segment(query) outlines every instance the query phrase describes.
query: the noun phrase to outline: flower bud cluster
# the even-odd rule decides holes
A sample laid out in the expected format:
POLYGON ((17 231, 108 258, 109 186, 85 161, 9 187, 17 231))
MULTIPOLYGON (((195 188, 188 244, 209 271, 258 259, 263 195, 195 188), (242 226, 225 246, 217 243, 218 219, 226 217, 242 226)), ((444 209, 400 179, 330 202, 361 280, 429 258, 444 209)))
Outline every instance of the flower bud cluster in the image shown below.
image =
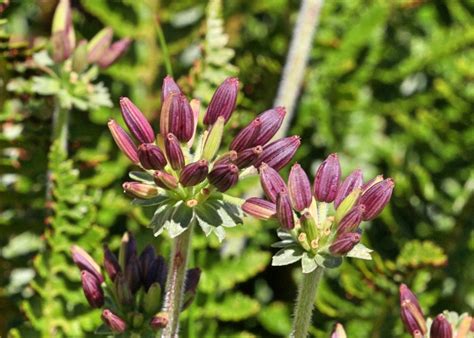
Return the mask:
POLYGON ((283 229, 292 234, 294 240, 307 252, 312 256, 319 254, 323 255, 342 256, 348 254, 361 240, 361 231, 359 227, 362 221, 370 221, 380 214, 389 201, 395 184, 392 179, 384 179, 380 177, 364 184, 361 170, 356 170, 341 182, 341 169, 337 154, 331 154, 317 169, 312 187, 308 176, 298 163, 291 168, 287 184, 275 169, 264 162, 259 167, 261 185, 267 199, 255 198, 250 198, 243 204, 242 209, 248 214, 261 219, 276 218, 283 229))
POLYGON ((222 194, 237 184, 243 171, 250 172, 254 171, 264 163, 278 171, 291 160, 300 144, 300 137, 292 136, 269 142, 281 127, 285 114, 285 108, 279 107, 265 111, 259 115, 238 133, 229 146, 229 150, 219 154, 219 150, 224 133, 225 126, 236 107, 239 82, 237 78, 228 78, 217 88, 203 117, 199 117, 199 103, 196 99, 189 101, 172 77, 168 76, 163 81, 161 94, 162 104, 159 121, 159 134, 155 134, 154 130, 142 112, 127 97, 120 98, 120 105, 123 118, 130 134, 120 127, 116 121, 110 119, 108 126, 118 147, 134 164, 141 167, 150 179, 138 182, 124 182, 123 187, 125 192, 139 199, 158 199, 164 197, 169 205, 175 205, 181 201, 190 208, 205 204, 207 200, 219 199, 222 194), (203 120, 203 132, 198 136, 198 120, 203 120))
POLYGON ((432 320, 426 320, 417 298, 411 290, 405 284, 401 284, 399 288, 400 304, 400 312, 402 321, 407 331, 415 338, 429 337, 430 338, 450 338, 454 337, 461 338, 465 338, 469 337, 474 325, 474 321, 472 317, 466 314, 453 316, 449 319, 455 319, 455 322, 451 322, 448 319, 450 312, 446 311, 443 313, 439 314, 432 320))
MULTIPOLYGON (((85 296, 90 306, 94 308, 102 308, 102 320, 109 330, 114 333, 134 332, 144 334, 164 328, 168 322, 166 313, 160 312, 167 276, 167 266, 163 257, 156 254, 154 248, 149 244, 138 256, 135 238, 127 232, 123 237, 118 257, 109 250, 108 246, 104 244, 104 253, 103 270, 84 249, 75 245, 71 249, 73 260, 80 270, 82 286, 85 296)), ((200 277, 200 268, 194 268, 187 271, 187 276, 185 288, 185 301, 182 310, 189 306, 194 298, 200 277)))

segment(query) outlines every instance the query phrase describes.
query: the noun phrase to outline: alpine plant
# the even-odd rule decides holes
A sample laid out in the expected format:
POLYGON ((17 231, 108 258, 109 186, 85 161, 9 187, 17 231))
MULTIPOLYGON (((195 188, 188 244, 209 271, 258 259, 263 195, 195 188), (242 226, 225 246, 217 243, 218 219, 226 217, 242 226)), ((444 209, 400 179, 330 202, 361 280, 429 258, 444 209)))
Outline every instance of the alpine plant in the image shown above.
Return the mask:
POLYGON ((372 220, 380 214, 389 201, 395 184, 391 178, 385 179, 380 175, 364 184, 362 171, 357 169, 341 182, 341 169, 337 154, 331 154, 317 169, 312 187, 308 176, 299 164, 294 164, 291 169, 287 184, 273 167, 264 161, 260 161, 259 169, 261 185, 266 198, 253 197, 246 200, 242 206, 243 212, 260 219, 277 219, 281 227, 278 231, 278 235, 281 240, 272 246, 282 249, 274 255, 272 265, 287 265, 301 260, 303 273, 313 272, 317 267, 333 268, 341 264, 343 256, 365 259, 371 259, 370 250, 360 243, 362 231, 360 227, 362 222, 372 220))
POLYGON ((130 176, 133 181, 123 183, 123 188, 126 193, 135 198, 134 203, 145 206, 154 206, 156 210, 150 225, 157 237, 165 228, 173 238, 188 230, 190 224, 198 223, 206 235, 215 233, 221 241, 225 235, 224 227, 231 227, 241 223, 242 212, 238 201, 226 192, 237 184, 241 177, 255 172, 263 163, 276 171, 284 167, 292 158, 300 144, 300 137, 292 136, 269 142, 279 129, 285 116, 285 108, 278 107, 264 111, 237 134, 226 151, 219 152, 226 125, 236 107, 239 84, 238 78, 227 78, 216 90, 205 113, 200 117, 200 101, 192 99, 190 102, 172 77, 168 76, 164 79, 161 91, 162 105, 159 120, 158 134, 139 109, 129 98, 121 97, 120 103, 123 119, 130 133, 126 131, 114 120, 109 121, 108 126, 117 145, 121 150, 141 171, 131 171, 130 176), (202 128, 198 128, 198 121, 202 121, 202 128))

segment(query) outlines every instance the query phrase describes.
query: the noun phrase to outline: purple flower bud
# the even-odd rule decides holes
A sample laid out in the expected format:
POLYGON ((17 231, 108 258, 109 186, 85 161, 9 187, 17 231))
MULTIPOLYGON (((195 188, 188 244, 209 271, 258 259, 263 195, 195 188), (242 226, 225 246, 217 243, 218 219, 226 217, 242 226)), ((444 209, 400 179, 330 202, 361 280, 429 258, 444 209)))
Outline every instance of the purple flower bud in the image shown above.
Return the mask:
POLYGON ((165 261, 162 256, 157 256, 153 261, 147 270, 144 283, 145 291, 148 291, 149 288, 153 283, 158 282, 163 290, 166 282, 167 272, 167 266, 165 261))
POLYGON ((81 279, 83 291, 86 298, 91 307, 96 308, 100 308, 104 303, 104 294, 99 281, 93 274, 86 270, 81 270, 81 279))
POLYGON ((344 233, 355 232, 360 224, 362 220, 362 216, 366 208, 362 205, 358 205, 354 207, 342 218, 342 219, 340 223, 339 222, 337 231, 338 235, 344 233))
POLYGON ((127 281, 125 276, 120 272, 119 274, 118 272, 114 281, 114 287, 116 291, 117 297, 118 302, 124 306, 128 306, 132 304, 133 304, 134 299, 127 281))
POLYGON ((237 78, 231 78, 226 79, 216 90, 210 102, 206 113, 204 117, 203 123, 206 125, 210 125, 214 124, 219 116, 224 117, 226 123, 230 117, 236 106, 237 96, 238 94, 239 82, 237 78))
POLYGON ((277 171, 263 162, 259 169, 260 171, 260 180, 262 188, 264 191, 267 198, 271 201, 275 203, 277 198, 278 193, 286 189, 286 185, 284 181, 277 171))
POLYGON ((375 217, 379 215, 390 200, 394 186, 394 181, 390 178, 377 183, 372 186, 361 195, 359 202, 360 204, 365 206, 365 212, 363 216, 363 220, 366 221, 374 219, 375 217))
POLYGON ((101 317, 105 324, 114 332, 118 333, 122 333, 126 331, 127 327, 126 322, 118 316, 113 313, 108 309, 104 309, 101 317))
POLYGON ((52 28, 52 34, 51 38, 53 46, 53 59, 57 62, 61 62, 69 58, 75 47, 75 34, 72 22, 72 12, 69 0, 60 0, 56 8, 53 19, 52 28))
POLYGON ((107 273, 112 281, 114 281, 117 274, 117 273, 121 272, 121 270, 120 266, 116 257, 109 249, 107 245, 103 245, 104 253, 104 266, 107 273))
POLYGON ((327 158, 319 167, 316 173, 314 183, 314 195, 318 201, 330 203, 336 198, 339 182, 341 174, 341 170, 337 154, 330 154, 327 158))
POLYGON ((218 191, 223 192, 227 191, 229 189, 233 186, 238 182, 239 174, 239 170, 237 166, 233 164, 219 164, 221 165, 214 166, 213 170, 208 174, 208 179, 211 184, 216 187, 218 191))
POLYGON ((150 321, 150 326, 151 326, 153 330, 160 330, 164 328, 168 325, 169 320, 168 318, 168 314, 164 312, 161 312, 152 317, 152 318, 150 321))
POLYGON ((183 168, 185 162, 183 153, 178 140, 172 133, 168 133, 165 139, 165 149, 166 155, 171 166, 175 170, 179 170, 183 168))
POLYGON ((312 201, 312 194, 310 182, 307 175, 304 171, 299 164, 294 164, 290 172, 288 180, 288 189, 290 198, 294 209, 300 212, 311 205, 312 201))
POLYGON ((89 43, 87 47, 87 62, 91 64, 96 62, 106 54, 111 44, 113 36, 113 30, 109 27, 105 27, 92 38, 89 43))
POLYGON ((337 323, 335 327, 333 332, 332 333, 330 338, 347 338, 347 336, 343 326, 339 323, 337 323))
POLYGON ((418 301, 415 295, 411 291, 405 284, 401 284, 399 290, 400 295, 401 317, 402 321, 409 332, 413 335, 415 335, 415 331, 419 331, 424 335, 427 331, 426 324, 422 310, 418 301))
POLYGON ((353 247, 359 243, 361 237, 359 233, 344 233, 340 235, 339 235, 329 248, 329 251, 334 255, 344 255, 350 251, 353 247))
POLYGON ((266 220, 271 218, 271 217, 275 216, 276 212, 276 205, 269 201, 257 197, 253 197, 246 200, 241 207, 244 212, 258 219, 266 220))
POLYGON ((417 298, 414 294, 407 286, 407 285, 402 283, 399 288, 400 302, 401 305, 404 301, 408 301, 414 305, 421 314, 423 317, 423 312, 417 298))
POLYGON ((255 146, 257 147, 249 148, 239 152, 236 159, 234 163, 238 168, 242 169, 250 166, 257 162, 257 161, 263 152, 263 147, 261 146, 255 146))
POLYGON ((290 199, 285 188, 277 195, 276 206, 276 214, 280 223, 283 228, 288 229, 293 229, 295 224, 294 223, 293 211, 291 205, 290 199))
POLYGON ((99 282, 100 285, 104 280, 103 276, 102 276, 100 267, 88 253, 84 249, 74 244, 71 248, 72 258, 74 262, 81 270, 85 270, 94 275, 99 282))
POLYGON ((169 94, 173 92, 181 94, 182 92, 178 85, 170 75, 168 75, 164 78, 163 83, 161 89, 161 100, 162 104, 165 101, 169 94))
POLYGON ((118 125, 116 121, 110 120, 108 124, 109 129, 115 142, 119 148, 132 162, 137 163, 139 162, 136 146, 129 135, 118 125))
POLYGON ((208 173, 208 162, 205 160, 199 160, 199 161, 186 165, 181 172, 179 181, 183 186, 187 187, 196 185, 201 182, 205 179, 208 173))
POLYGON ((125 193, 126 193, 132 197, 143 199, 149 199, 154 197, 158 195, 159 191, 158 191, 157 187, 142 183, 136 182, 125 182, 122 184, 122 188, 123 188, 125 193))
POLYGON ((261 121, 259 117, 255 118, 250 124, 240 131, 237 135, 233 140, 230 146, 230 149, 238 152, 248 148, 252 147, 260 131, 261 125, 261 121))
POLYGON ((273 142, 265 146, 262 154, 259 159, 255 165, 257 167, 264 162, 271 167, 278 171, 291 161, 298 148, 301 144, 300 137, 295 135, 290 137, 283 138, 273 142))
POLYGON ((286 111, 284 107, 277 107, 261 113, 258 117, 261 123, 261 127, 257 136, 254 141, 253 145, 265 145, 277 132, 280 128, 286 114, 286 111))
POLYGON ((145 143, 139 146, 138 151, 138 155, 141 165, 146 169, 152 169, 157 170, 162 169, 167 165, 166 159, 163 153, 159 147, 153 144, 145 143))
POLYGON ((154 181, 156 185, 162 188, 167 190, 171 190, 175 189, 178 185, 178 180, 172 175, 164 171, 157 170, 154 174, 154 181))
POLYGON ((97 64, 102 68, 107 68, 117 61, 128 49, 132 41, 128 38, 124 38, 112 44, 105 54, 98 60, 97 64))
POLYGON ((380 182, 384 180, 383 175, 379 175, 375 177, 362 185, 361 190, 363 192, 367 191, 367 190, 375 184, 380 182))
POLYGON ((171 95, 171 104, 169 110, 168 124, 167 130, 175 135, 179 141, 183 142, 187 142, 192 138, 194 131, 194 115, 191 107, 188 101, 184 95, 180 94, 181 95, 171 95))
POLYGON ((231 150, 231 151, 228 152, 224 154, 215 160, 214 165, 215 166, 222 164, 230 164, 237 160, 238 155, 236 151, 231 150))
POLYGON ((127 126, 130 131, 135 138, 142 143, 153 143, 155 140, 155 135, 153 130, 150 124, 146 118, 140 110, 126 97, 120 97, 120 104, 122 115, 127 126))
POLYGON ((451 325, 447 320, 443 314, 439 314, 433 321, 430 331, 430 338, 452 338, 453 334, 453 331, 451 325))
POLYGON ((141 285, 140 282, 141 281, 140 262, 137 257, 136 255, 132 255, 128 261, 126 265, 125 271, 125 275, 126 279, 131 291, 133 294, 137 292, 141 285))
POLYGON ((201 273, 201 269, 199 268, 194 268, 192 269, 188 269, 186 273, 186 277, 184 291, 184 299, 181 311, 185 310, 192 302, 196 293, 197 286, 199 282, 201 273))
POLYGON ((361 169, 356 169, 348 176, 338 188, 336 197, 334 201, 334 205, 336 210, 341 203, 353 190, 362 186, 363 180, 363 175, 361 169))
POLYGON ((145 283, 147 274, 152 264, 156 257, 155 251, 154 247, 150 244, 145 247, 145 248, 141 253, 139 257, 140 265, 141 279, 143 282, 144 285, 145 283))

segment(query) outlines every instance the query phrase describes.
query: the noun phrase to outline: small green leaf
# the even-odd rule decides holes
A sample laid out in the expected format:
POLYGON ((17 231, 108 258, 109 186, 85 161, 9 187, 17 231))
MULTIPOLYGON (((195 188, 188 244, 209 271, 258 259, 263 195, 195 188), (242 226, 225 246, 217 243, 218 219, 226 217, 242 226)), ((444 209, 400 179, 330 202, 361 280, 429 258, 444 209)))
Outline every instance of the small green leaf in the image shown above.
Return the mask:
POLYGON ((278 248, 284 248, 298 244, 292 239, 286 239, 288 240, 284 240, 276 242, 272 244, 271 243, 271 247, 278 248))
POLYGON ((60 84, 58 80, 53 78, 42 76, 43 77, 38 76, 34 76, 32 79, 33 83, 32 86, 32 90, 36 93, 40 94, 41 95, 52 95, 57 94, 60 90, 60 84))
POLYGON ((149 227, 152 227, 153 229, 154 236, 156 237, 160 235, 164 229, 165 222, 171 215, 174 210, 173 206, 168 204, 163 204, 165 205, 161 205, 157 208, 151 221, 149 227))
POLYGON ((372 258, 370 253, 374 251, 364 246, 363 244, 359 243, 352 250, 345 255, 348 257, 357 258, 367 260, 371 260, 372 258))
POLYGON ((166 218, 164 222, 164 226, 168 231, 168 232, 173 239, 178 236, 187 229, 192 222, 194 222, 194 213, 193 208, 188 207, 184 202, 179 202, 174 208, 173 212, 170 215, 170 217, 166 218))
POLYGON ((296 247, 291 247, 282 249, 277 252, 272 258, 272 266, 279 266, 288 265, 293 263, 301 259, 304 253, 302 248, 295 246, 296 247))
POLYGON ((155 197, 152 197, 154 198, 143 200, 145 199, 134 198, 131 203, 134 205, 144 206, 144 207, 164 204, 170 201, 170 200, 167 196, 159 195, 155 197))
POLYGON ((302 269, 303 273, 309 273, 315 270, 318 266, 318 265, 316 262, 314 257, 310 257, 308 253, 306 251, 302 256, 301 261, 302 269))
POLYGON ((129 177, 134 180, 142 183, 155 185, 154 184, 154 181, 153 176, 146 172, 140 171, 133 171, 129 172, 129 177))

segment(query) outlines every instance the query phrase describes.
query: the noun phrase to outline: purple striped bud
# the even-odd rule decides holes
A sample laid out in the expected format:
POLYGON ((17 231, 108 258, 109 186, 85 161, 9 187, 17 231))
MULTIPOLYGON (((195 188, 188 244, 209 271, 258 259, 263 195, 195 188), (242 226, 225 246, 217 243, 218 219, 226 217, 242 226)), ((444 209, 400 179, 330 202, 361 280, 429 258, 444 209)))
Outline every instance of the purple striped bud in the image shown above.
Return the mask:
POLYGON ((120 256, 124 256, 118 261, 123 262, 123 263, 124 268, 132 257, 132 256, 136 256, 137 252, 137 246, 135 238, 132 233, 128 232, 125 232, 121 239, 120 256))
POLYGON ((196 185, 201 182, 205 179, 208 173, 208 162, 205 160, 199 160, 199 161, 186 165, 181 172, 179 181, 183 186, 187 187, 196 185))
POLYGON ((347 336, 343 326, 339 323, 337 323, 335 327, 333 332, 332 333, 330 338, 347 338, 347 336))
POLYGON ((260 171, 260 180, 262 188, 264 191, 267 198, 271 201, 275 203, 277 198, 278 193, 286 189, 286 185, 284 181, 277 171, 263 162, 259 169, 260 171))
POLYGON ((171 190, 175 189, 178 185, 178 180, 172 175, 164 171, 157 170, 154 174, 154 181, 156 185, 162 188, 167 190, 171 190))
POLYGON ((168 133, 165 139, 165 149, 166 155, 171 166, 175 170, 179 170, 183 168, 185 162, 183 153, 179 142, 175 135, 168 133))
POLYGON ((238 153, 237 158, 234 162, 235 165, 240 169, 248 167, 256 163, 263 152, 263 147, 261 146, 257 146, 255 147, 246 149, 238 153))
POLYGON ((105 54, 99 59, 97 63, 99 67, 103 68, 107 68, 117 61, 128 49, 132 41, 132 40, 128 38, 124 38, 112 44, 105 54))
POLYGON ((286 114, 286 111, 284 107, 277 107, 266 111, 262 113, 258 116, 261 122, 261 127, 257 137, 256 138, 253 145, 264 145, 271 140, 273 136, 277 133, 280 128, 286 114))
POLYGON ((375 184, 365 191, 360 198, 359 203, 365 206, 365 212, 363 216, 364 221, 372 220, 381 213, 390 200, 394 186, 393 179, 389 178, 375 184))
POLYGON ((241 207, 244 212, 258 219, 266 220, 271 218, 276 215, 276 205, 269 201, 257 197, 253 197, 246 200, 241 207))
POLYGON ((355 232, 360 224, 362 220, 362 216, 366 208, 362 205, 358 205, 354 207, 342 218, 342 219, 340 223, 338 225, 337 231, 338 235, 344 233, 355 232))
POLYGON ((183 142, 187 142, 192 138, 194 131, 194 114, 190 105, 187 99, 182 93, 178 95, 170 95, 171 101, 168 113, 169 115, 167 119, 168 127, 164 126, 165 129, 176 136, 179 141, 183 142))
POLYGON ((120 271, 121 273, 121 269, 116 256, 110 251, 107 245, 103 245, 104 255, 104 266, 107 273, 112 281, 114 281, 116 276, 120 271))
POLYGON ((182 92, 180 88, 175 81, 170 75, 168 75, 163 79, 163 83, 161 89, 161 100, 162 104, 165 101, 169 94, 173 92, 181 94, 182 92))
POLYGON ((300 137, 295 135, 290 137, 283 138, 273 142, 265 146, 262 154, 259 159, 255 165, 257 167, 264 162, 269 166, 273 168, 278 171, 290 162, 297 150, 301 143, 300 137))
POLYGON ((276 214, 280 223, 282 227, 289 230, 293 229, 295 224, 294 219, 293 212, 291 204, 290 199, 286 190, 287 189, 283 189, 277 196, 276 205, 276 214))
POLYGON ((142 143, 153 143, 155 140, 155 135, 153 130, 150 124, 146 118, 140 110, 126 97, 120 97, 120 104, 122 115, 127 126, 129 130, 136 139, 142 143))
POLYGON ((227 191, 229 189, 233 186, 238 182, 239 174, 239 170, 237 166, 233 164, 221 164, 215 166, 209 174, 208 179, 211 184, 216 187, 218 191, 223 192, 227 191))
POLYGON ((401 284, 399 290, 400 295, 401 317, 402 321, 410 334, 415 335, 415 331, 419 331, 424 335, 427 331, 426 324, 422 310, 418 301, 415 295, 411 291, 405 284, 401 284))
POLYGON ((150 185, 142 183, 136 182, 124 182, 122 185, 122 189, 123 188, 125 193, 132 197, 143 199, 149 199, 154 197, 158 195, 159 191, 158 191, 157 187, 150 185))
POLYGON ((239 82, 237 78, 231 78, 226 79, 216 90, 210 102, 206 113, 204 117, 203 123, 206 125, 213 125, 216 121, 219 116, 224 117, 226 123, 228 121, 236 106, 236 104, 239 86, 239 82))
POLYGON ((231 151, 228 152, 222 155, 215 160, 214 165, 214 166, 222 164, 228 164, 232 163, 237 160, 238 155, 236 151, 231 150, 231 151))
POLYGON ((74 262, 81 270, 85 270, 94 275, 99 282, 100 285, 104 280, 100 267, 90 255, 83 249, 77 245, 73 245, 71 248, 72 258, 74 262))
POLYGON ((121 333, 125 332, 127 328, 127 324, 126 323, 123 319, 116 315, 108 309, 104 309, 101 317, 104 322, 112 331, 117 333, 121 333))
POLYGON ((148 291, 149 288, 153 283, 158 282, 163 290, 166 282, 167 272, 167 266, 165 261, 162 256, 157 256, 153 261, 149 267, 146 272, 144 283, 145 290, 148 291))
POLYGON ((87 46, 87 62, 91 64, 96 62, 105 55, 107 51, 111 44, 113 36, 113 30, 109 27, 105 27, 94 36, 90 41, 87 46))
POLYGON ((87 270, 83 270, 81 273, 81 279, 83 291, 86 298, 91 307, 96 308, 100 308, 104 303, 104 294, 102 289, 101 284, 97 278, 87 270))
POLYGON ((312 201, 312 194, 310 182, 305 172, 299 164, 294 164, 291 169, 288 180, 288 189, 291 202, 294 209, 300 212, 311 205, 312 201))
POLYGON ((145 248, 141 253, 139 257, 140 266, 141 278, 142 281, 144 285, 145 283, 146 277, 151 266, 156 257, 155 251, 154 247, 150 244, 145 247, 145 248))
POLYGON ((337 154, 334 153, 328 156, 326 160, 320 165, 316 173, 314 183, 314 195, 318 201, 325 202, 329 203, 335 200, 339 184, 339 180, 341 175, 341 170, 337 154))
POLYGON ((169 320, 168 318, 168 314, 164 312, 161 312, 152 317, 152 318, 150 321, 150 326, 151 326, 153 330, 160 330, 164 328, 168 325, 169 320))
POLYGON ((361 169, 356 169, 347 177, 339 187, 337 191, 336 197, 334 201, 334 205, 336 209, 338 208, 341 203, 353 190, 362 186, 363 182, 363 175, 361 169))
POLYGON ((131 256, 126 265, 125 271, 125 275, 126 279, 131 291, 133 294, 137 292, 141 285, 141 281, 140 262, 136 255, 137 254, 135 254, 131 256))
POLYGON ((112 120, 109 120, 108 127, 110 131, 115 142, 119 148, 132 162, 137 163, 139 162, 136 146, 129 135, 118 125, 116 121, 112 120))
POLYGON ((417 309, 421 314, 423 317, 423 312, 417 298, 413 292, 407 287, 407 285, 402 283, 399 288, 400 302, 401 305, 404 301, 408 301, 412 303, 417 309))
POLYGON ((192 269, 188 269, 186 272, 186 277, 184 291, 184 297, 183 304, 181 310, 182 311, 186 309, 192 302, 196 293, 197 286, 199 282, 201 273, 201 269, 199 268, 194 268, 192 269))
POLYGON ((344 233, 340 235, 339 235, 329 248, 329 251, 334 255, 344 255, 350 251, 351 251, 353 247, 359 243, 361 237, 359 233, 344 233))
POLYGON ((368 189, 377 183, 378 183, 384 180, 383 175, 378 175, 364 184, 362 185, 361 190, 363 192, 367 191, 368 189))
POLYGON ((451 325, 447 320, 443 314, 439 314, 433 321, 430 331, 430 338, 452 338, 453 334, 453 331, 451 325))
POLYGON ((237 135, 233 140, 230 146, 230 149, 238 152, 248 148, 252 147, 260 131, 261 127, 261 121, 258 117, 253 120, 250 124, 240 131, 237 135))
POLYGON ((146 169, 152 169, 156 170, 163 169, 167 164, 165 156, 159 147, 153 144, 146 143, 139 145, 138 151, 138 155, 141 165, 146 169))

